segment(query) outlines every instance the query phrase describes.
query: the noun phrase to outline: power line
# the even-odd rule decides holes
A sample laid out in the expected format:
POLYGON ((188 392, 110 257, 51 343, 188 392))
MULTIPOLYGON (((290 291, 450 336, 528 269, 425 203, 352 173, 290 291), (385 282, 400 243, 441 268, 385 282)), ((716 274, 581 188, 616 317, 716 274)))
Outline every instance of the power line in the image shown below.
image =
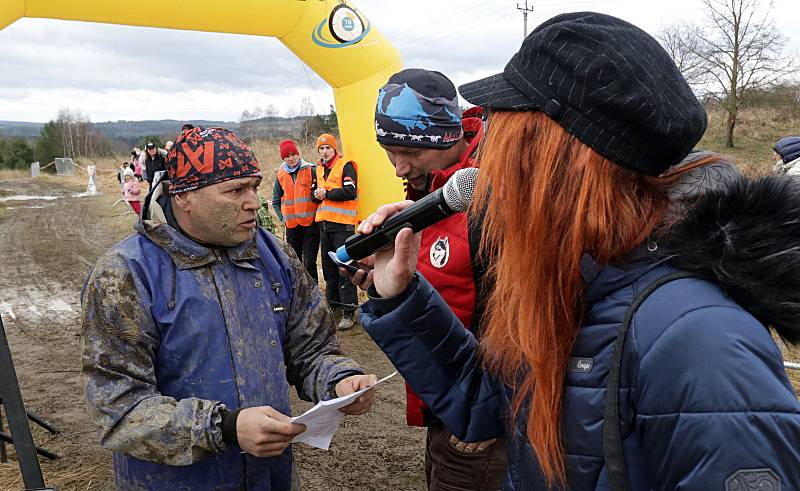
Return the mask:
MULTIPOLYGON (((429 22, 422 24, 418 24, 412 27, 395 33, 389 32, 385 32, 386 37, 389 38, 395 39, 401 35, 414 32, 421 29, 424 32, 428 32, 431 27, 441 27, 442 24, 440 19, 434 19, 429 22)), ((444 28, 446 29, 456 27, 459 21, 457 19, 467 13, 482 7, 491 6, 482 0, 476 4, 461 10, 448 20, 456 23, 444 28)), ((428 35, 423 33, 423 37, 428 35)))
POLYGON ((470 23, 464 22, 460 22, 453 24, 448 27, 434 31, 412 39, 400 41, 400 44, 404 44, 414 46, 420 45, 426 43, 432 39, 438 39, 453 32, 462 32, 465 25, 469 28, 472 28, 482 24, 485 24, 487 19, 502 13, 504 10, 493 10, 482 13, 482 15, 477 17, 470 23))
POLYGON ((483 17, 476 22, 465 25, 462 25, 460 29, 450 32, 443 32, 437 33, 432 37, 427 36, 416 40, 402 47, 405 51, 420 46, 429 44, 430 42, 442 39, 459 34, 465 31, 470 30, 485 25, 488 20, 498 21, 513 15, 513 12, 507 12, 497 11, 489 17, 483 17))
POLYGON ((304 63, 298 58, 296 58, 304 72, 308 83, 311 88, 320 110, 319 114, 325 114, 324 108, 322 104, 316 89, 311 80, 310 76, 306 67, 304 63))
MULTIPOLYGON (((483 12, 478 12, 470 16, 479 19, 479 23, 485 24, 486 20, 485 15, 498 14, 502 10, 496 10, 497 5, 482 1, 461 10, 453 16, 448 18, 449 22, 442 27, 442 23, 440 19, 433 20, 423 24, 418 24, 410 28, 395 32, 383 30, 384 35, 394 43, 397 44, 417 45, 422 44, 421 41, 433 36, 438 39, 440 33, 456 29, 463 25, 460 18, 468 13, 484 7, 489 7, 490 9, 483 12), (420 30, 427 33, 413 37, 408 40, 397 39, 401 36, 408 33, 414 33, 415 31, 421 33, 420 30), (434 27, 438 29, 434 32, 427 32, 434 27)), ((612 0, 578 0, 578 1, 543 3, 537 4, 537 7, 562 7, 586 4, 606 3, 612 0)), ((531 5, 529 12, 534 11, 531 5)), ((463 28, 457 32, 463 32, 463 28)))
MULTIPOLYGON (((428 44, 429 42, 449 37, 471 29, 485 25, 490 21, 498 21, 510 17, 514 13, 502 10, 496 10, 488 14, 488 17, 481 17, 474 22, 467 24, 454 25, 444 30, 419 37, 405 42, 402 41, 398 42, 394 42, 405 50, 428 44), (463 28, 452 31, 452 29, 462 27, 463 28)), ((578 0, 565 3, 557 3, 539 4, 538 7, 561 7, 573 5, 603 3, 611 1, 612 0, 578 0)), ((529 11, 534 11, 531 5, 529 11)))

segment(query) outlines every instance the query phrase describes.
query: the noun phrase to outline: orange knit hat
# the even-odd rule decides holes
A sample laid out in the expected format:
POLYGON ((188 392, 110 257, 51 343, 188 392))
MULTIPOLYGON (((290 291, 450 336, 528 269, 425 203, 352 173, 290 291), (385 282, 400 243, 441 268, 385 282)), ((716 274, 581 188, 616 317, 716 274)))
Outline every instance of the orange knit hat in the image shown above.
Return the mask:
POLYGON ((316 149, 319 150, 320 145, 330 145, 338 154, 338 150, 335 137, 333 135, 325 133, 319 136, 316 141, 316 149))

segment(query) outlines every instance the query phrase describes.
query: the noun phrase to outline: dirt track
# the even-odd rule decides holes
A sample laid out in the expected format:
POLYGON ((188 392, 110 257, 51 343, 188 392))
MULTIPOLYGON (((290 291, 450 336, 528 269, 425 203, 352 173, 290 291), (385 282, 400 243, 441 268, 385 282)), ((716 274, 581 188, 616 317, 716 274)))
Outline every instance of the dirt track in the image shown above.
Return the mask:
MULTIPOLYGON (((46 176, 35 179, 0 179, 0 199, 11 195, 58 196, 53 200, 0 201, 0 308, 27 408, 59 427, 63 433, 52 438, 42 430, 34 429, 34 439, 38 444, 63 456, 56 462, 41 461, 46 483, 62 490, 113 489, 111 454, 99 448, 93 427, 87 418, 79 375, 79 292, 85 278, 98 256, 132 231, 133 215, 118 216, 127 209, 123 204, 110 207, 118 198, 113 177, 103 173, 98 187, 106 193, 97 197, 73 197, 85 190, 85 177, 61 178, 46 176)), ((295 447, 303 491, 357 490, 407 490, 424 489, 422 450, 424 434, 421 430, 408 428, 404 423, 404 390, 399 376, 382 387, 372 413, 362 417, 348 417, 327 452, 300 445, 295 447)), ((363 331, 358 328, 339 337, 346 351, 367 369, 381 376, 392 372, 392 367, 363 331)), ((0 465, 0 490, 18 490, 23 488, 16 460, 0 465)), ((311 405, 294 399, 293 414, 299 414, 311 405)))

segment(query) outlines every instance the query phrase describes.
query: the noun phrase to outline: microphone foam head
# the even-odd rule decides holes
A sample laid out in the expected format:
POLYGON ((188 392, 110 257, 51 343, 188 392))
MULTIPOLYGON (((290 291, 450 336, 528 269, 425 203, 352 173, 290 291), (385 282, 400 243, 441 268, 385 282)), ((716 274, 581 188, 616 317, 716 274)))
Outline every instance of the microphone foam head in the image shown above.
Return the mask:
POLYGON ((347 251, 345 245, 341 245, 336 251, 336 256, 339 261, 343 263, 347 263, 347 262, 352 260, 347 251))
POLYGON ((452 211, 461 212, 466 211, 469 207, 471 203, 476 185, 479 170, 476 168, 464 168, 455 172, 445 185, 443 191, 445 201, 452 211))

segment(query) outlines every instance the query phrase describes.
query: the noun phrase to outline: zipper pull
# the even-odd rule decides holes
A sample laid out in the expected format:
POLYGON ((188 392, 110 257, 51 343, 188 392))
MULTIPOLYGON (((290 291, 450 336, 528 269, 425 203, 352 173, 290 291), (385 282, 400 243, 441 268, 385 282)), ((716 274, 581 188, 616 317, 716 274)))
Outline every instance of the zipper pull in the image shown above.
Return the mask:
POLYGON ((280 290, 282 285, 278 282, 274 282, 271 287, 275 293, 277 295, 280 290))

